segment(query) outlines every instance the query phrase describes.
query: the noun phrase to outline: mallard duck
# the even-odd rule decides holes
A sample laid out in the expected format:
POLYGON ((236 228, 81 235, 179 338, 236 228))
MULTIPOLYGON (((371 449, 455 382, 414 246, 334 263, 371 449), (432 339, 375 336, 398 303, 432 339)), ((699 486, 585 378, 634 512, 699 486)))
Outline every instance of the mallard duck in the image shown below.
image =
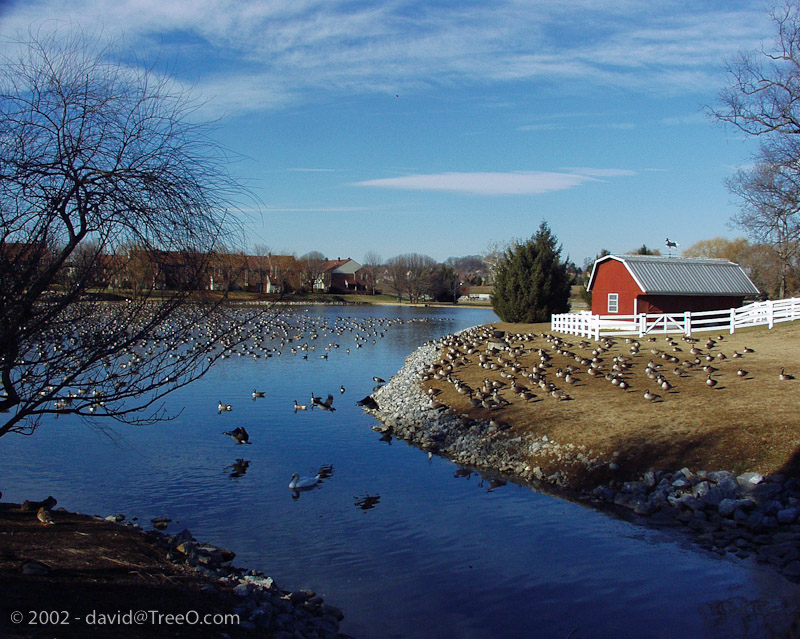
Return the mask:
POLYGON ((55 523, 49 510, 44 507, 40 507, 37 512, 37 518, 44 526, 50 525, 54 525, 55 523))

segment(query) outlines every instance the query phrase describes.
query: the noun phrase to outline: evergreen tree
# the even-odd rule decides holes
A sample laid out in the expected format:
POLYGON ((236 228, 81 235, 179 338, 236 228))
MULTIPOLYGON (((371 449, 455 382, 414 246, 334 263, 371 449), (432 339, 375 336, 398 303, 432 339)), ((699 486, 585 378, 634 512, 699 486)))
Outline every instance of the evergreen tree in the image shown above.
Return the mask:
POLYGON ((572 278, 568 272, 567 261, 560 260, 561 248, 546 223, 542 222, 536 234, 527 242, 515 244, 505 252, 497 271, 494 290, 491 299, 494 310, 502 321, 520 323, 549 322, 551 314, 568 312, 572 278))

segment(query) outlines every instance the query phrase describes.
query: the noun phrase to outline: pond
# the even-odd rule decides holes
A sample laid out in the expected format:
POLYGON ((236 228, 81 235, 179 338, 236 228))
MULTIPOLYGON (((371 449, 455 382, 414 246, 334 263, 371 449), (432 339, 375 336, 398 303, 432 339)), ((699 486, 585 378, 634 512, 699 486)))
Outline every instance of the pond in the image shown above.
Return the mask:
POLYGON ((272 339, 272 357, 235 356, 218 362, 204 378, 168 398, 175 419, 147 427, 116 426, 111 438, 68 416, 49 420, 31 437, 5 436, 0 444, 3 499, 17 501, 54 495, 69 510, 104 515, 123 513, 148 527, 152 516, 171 517, 171 533, 187 528, 198 538, 236 551, 236 564, 264 571, 286 589, 311 588, 346 613, 340 630, 361 639, 480 637, 630 638, 789 637, 799 610, 799 588, 766 567, 701 551, 675 532, 650 529, 500 479, 484 476, 372 431, 375 421, 354 404, 374 387, 373 376, 389 379, 419 344, 463 328, 496 320, 490 310, 458 308, 352 307, 313 307, 288 313, 285 322, 304 325, 304 339, 282 344, 272 339), (287 486, 293 473, 312 477, 322 469, 325 477, 317 489, 293 495, 287 486), (311 395, 332 396, 335 411, 294 409, 294 401, 309 405, 311 395), (245 426, 253 443, 240 446, 222 432, 245 426), (231 412, 218 412, 218 401, 232 404, 231 412), (253 388, 264 391, 265 398, 252 399, 253 388), (297 350, 305 342, 315 350, 297 350))

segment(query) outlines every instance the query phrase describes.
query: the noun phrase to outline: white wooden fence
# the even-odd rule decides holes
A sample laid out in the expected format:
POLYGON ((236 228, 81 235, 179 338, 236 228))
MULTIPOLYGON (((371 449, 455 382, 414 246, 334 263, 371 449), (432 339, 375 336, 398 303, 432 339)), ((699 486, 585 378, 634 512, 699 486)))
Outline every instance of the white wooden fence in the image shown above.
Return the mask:
POLYGON ((766 325, 771 329, 777 323, 800 319, 800 297, 780 300, 771 300, 753 303, 742 307, 713 311, 664 314, 612 315, 594 315, 588 311, 551 315, 551 331, 598 339, 602 336, 613 335, 636 335, 642 337, 650 333, 691 335, 696 332, 728 330, 732 335, 739 328, 762 325, 766 325))

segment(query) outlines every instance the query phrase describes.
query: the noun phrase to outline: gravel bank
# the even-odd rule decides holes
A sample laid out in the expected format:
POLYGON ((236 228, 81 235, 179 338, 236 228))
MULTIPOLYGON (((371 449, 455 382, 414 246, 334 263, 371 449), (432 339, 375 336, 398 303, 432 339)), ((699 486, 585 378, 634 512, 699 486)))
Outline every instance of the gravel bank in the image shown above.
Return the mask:
POLYGON ((560 444, 545 437, 509 437, 502 423, 473 419, 451 414, 421 389, 421 380, 441 355, 444 339, 424 344, 408 357, 402 369, 384 386, 375 391, 372 397, 377 405, 364 407, 382 423, 374 429, 389 433, 427 451, 447 457, 459 464, 494 471, 589 504, 629 514, 643 523, 681 528, 692 534, 702 547, 722 555, 730 553, 741 559, 750 557, 777 568, 790 580, 800 582, 800 482, 795 478, 776 474, 768 477, 755 473, 734 474, 725 470, 713 471, 682 469, 674 473, 661 468, 649 471, 636 481, 610 481, 588 490, 571 487, 568 478, 575 475, 576 466, 590 473, 599 469, 612 476, 615 469, 614 453, 604 456, 588 451, 579 444, 560 444))

